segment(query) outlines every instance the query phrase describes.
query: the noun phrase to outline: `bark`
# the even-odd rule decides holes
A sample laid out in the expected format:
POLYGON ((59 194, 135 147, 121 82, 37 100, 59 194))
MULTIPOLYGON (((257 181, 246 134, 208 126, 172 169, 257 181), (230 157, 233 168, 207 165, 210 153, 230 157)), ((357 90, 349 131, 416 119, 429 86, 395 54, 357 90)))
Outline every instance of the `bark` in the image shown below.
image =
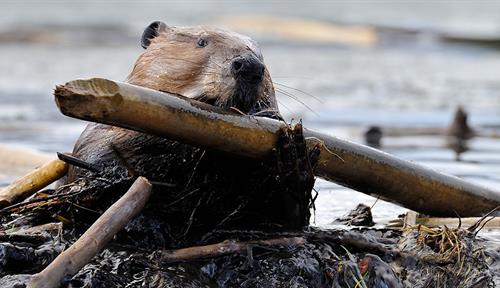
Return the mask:
MULTIPOLYGON (((276 144, 277 140, 278 130, 286 124, 272 119, 240 115, 183 97, 132 85, 98 78, 86 80, 76 80, 57 87, 55 91, 56 101, 62 113, 71 117, 118 126, 200 146, 249 157, 262 158, 267 156, 276 144)), ((500 192, 491 190, 401 159, 378 150, 323 134, 305 129, 305 134, 308 146, 319 146, 322 152, 314 174, 320 177, 425 214, 437 216, 458 216, 465 217, 482 215, 500 205, 500 192)))
MULTIPOLYGON (((476 225, 482 219, 479 217, 457 218, 446 218, 424 217, 418 217, 416 223, 416 224, 420 224, 424 225, 428 227, 440 227, 438 226, 456 227, 460 226, 466 228, 476 225)), ((500 228, 500 217, 491 217, 493 218, 488 218, 486 223, 484 224, 484 228, 496 228, 496 229, 500 228)))
POLYGON ((27 287, 30 288, 52 288, 59 287, 61 283, 65 278, 70 277, 76 273, 94 257, 98 253, 102 250, 105 246, 116 234, 120 230, 136 215, 141 211, 151 194, 151 185, 146 178, 139 177, 125 194, 104 213, 97 220, 78 240, 59 256, 40 273, 33 275, 27 287))
POLYGON ((302 237, 285 237, 283 238, 279 238, 264 240, 258 240, 242 242, 238 242, 233 240, 227 240, 223 242, 214 244, 199 246, 185 248, 173 250, 163 250, 161 256, 162 261, 166 263, 184 261, 190 261, 205 258, 210 258, 219 257, 235 253, 247 252, 252 246, 292 246, 303 245, 306 240, 302 237))

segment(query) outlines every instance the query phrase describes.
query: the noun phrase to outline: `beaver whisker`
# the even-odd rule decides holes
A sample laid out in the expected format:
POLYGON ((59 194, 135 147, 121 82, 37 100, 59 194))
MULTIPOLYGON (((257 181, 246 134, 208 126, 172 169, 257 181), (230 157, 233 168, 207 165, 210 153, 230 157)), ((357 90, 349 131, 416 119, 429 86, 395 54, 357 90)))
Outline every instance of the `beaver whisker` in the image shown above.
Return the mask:
POLYGON ((277 101, 279 105, 283 106, 289 113, 293 113, 292 109, 290 108, 282 102, 277 99, 276 101, 277 101))
POLYGON ((248 114, 242 111, 235 107, 231 106, 230 108, 229 106, 229 109, 238 113, 241 115, 246 116, 244 115, 248 115, 248 114))
MULTIPOLYGON (((251 115, 253 116, 257 116, 268 113, 273 113, 271 114, 275 117, 272 118, 279 116, 279 111, 275 109, 262 109, 262 110, 257 112, 251 115)), ((283 120, 282 117, 277 117, 281 120, 283 120)))
POLYGON ((322 99, 319 97, 313 95, 309 93, 294 87, 290 86, 280 83, 273 81, 273 84, 279 85, 289 89, 291 89, 295 91, 299 92, 303 94, 311 97, 318 101, 318 102, 323 103, 324 103, 323 99, 322 99))
POLYGON ((204 94, 199 97, 191 98, 200 102, 208 103, 209 100, 212 100, 207 96, 209 95, 204 94))
POLYGON ((266 108, 270 108, 268 104, 264 102, 259 100, 258 102, 257 100, 256 107, 258 104, 259 109, 262 109, 262 107, 266 108))
POLYGON ((276 91, 284 95, 289 97, 297 102, 301 104, 317 116, 319 116, 320 115, 309 106, 302 101, 300 100, 294 95, 286 91, 282 90, 278 88, 275 88, 276 91))
MULTIPOLYGON (((260 116, 275 119, 277 120, 284 121, 284 118, 281 116, 279 111, 275 104, 272 104, 264 99, 259 99, 251 110, 249 114, 253 116, 260 116)), ((289 110, 286 106, 287 110, 289 110)))
POLYGON ((260 110, 271 109, 271 108, 275 108, 276 107, 272 107, 269 105, 271 104, 264 101, 260 100, 255 104, 257 104, 260 110))
MULTIPOLYGON (((270 109, 275 108, 270 106, 271 104, 267 102, 265 102, 261 100, 260 100, 255 104, 260 106, 258 107, 262 109, 262 106, 264 106, 264 108, 268 108, 270 109)), ((277 101, 279 105, 283 106, 287 111, 291 113, 292 111, 289 107, 284 104, 277 99, 276 98, 276 103, 277 101)), ((281 117, 281 115, 279 115, 279 111, 276 108, 276 111, 278 114, 280 120, 284 120, 283 117, 281 117)), ((256 114, 251 114, 254 115, 255 115, 259 113, 259 112, 254 113, 256 114)))

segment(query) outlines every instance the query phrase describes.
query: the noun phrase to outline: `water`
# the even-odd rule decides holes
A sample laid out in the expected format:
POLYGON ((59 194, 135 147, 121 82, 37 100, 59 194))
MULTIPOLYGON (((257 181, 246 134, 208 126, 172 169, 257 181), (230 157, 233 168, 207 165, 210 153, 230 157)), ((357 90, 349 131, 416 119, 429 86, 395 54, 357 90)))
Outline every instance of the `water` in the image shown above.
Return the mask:
MULTIPOLYGON (((381 27, 424 30, 428 33, 447 33, 488 37, 500 35, 500 23, 497 17, 500 11, 500 2, 483 2, 478 5, 473 2, 410 2, 406 1, 370 2, 293 2, 287 7, 280 1, 224 3, 216 1, 160 2, 77 2, 73 4, 7 1, 0 4, 0 143, 26 147, 52 153, 56 151, 69 151, 86 123, 62 116, 54 105, 52 93, 54 86, 76 78, 101 77, 124 81, 141 49, 138 40, 143 28, 151 21, 159 19, 179 25, 211 22, 221 16, 244 14, 266 14, 349 23, 371 24, 381 27), (448 17, 441 17, 444 10, 448 17)), ((299 98, 302 104, 283 94, 278 94, 281 110, 288 119, 302 119, 305 126, 349 140, 362 141, 361 134, 370 124, 385 127, 446 127, 459 104, 469 112, 471 125, 486 135, 500 131, 500 83, 498 79, 500 68, 500 50, 471 46, 442 43, 431 37, 401 36, 384 30, 384 37, 378 46, 364 47, 277 40, 255 34, 277 87, 299 98)), ((443 137, 434 135, 383 138, 386 151, 441 171, 459 176, 476 183, 500 190, 500 138, 481 137, 470 142, 471 150, 463 154, 463 162, 455 162, 453 152, 445 148, 443 137)), ((319 192, 315 221, 316 225, 327 225, 360 203, 372 205, 376 199, 319 179, 316 188, 319 192)), ((373 208, 375 220, 382 223, 407 210, 379 200, 373 208)))

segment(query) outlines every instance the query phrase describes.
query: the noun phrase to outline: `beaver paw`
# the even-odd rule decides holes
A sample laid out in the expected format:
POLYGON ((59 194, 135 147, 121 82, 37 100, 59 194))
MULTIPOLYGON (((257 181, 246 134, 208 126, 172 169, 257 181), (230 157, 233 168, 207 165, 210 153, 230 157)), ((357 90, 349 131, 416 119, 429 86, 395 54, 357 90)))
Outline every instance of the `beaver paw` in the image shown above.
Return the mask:
POLYGON ((293 127, 282 128, 280 132, 277 148, 273 150, 274 158, 277 161, 275 179, 277 183, 281 200, 284 208, 281 212, 286 219, 287 223, 297 228, 307 225, 310 217, 310 209, 313 204, 312 192, 315 181, 313 170, 318 160, 320 152, 319 148, 315 147, 310 150, 306 147, 306 142, 304 137, 302 124, 298 123, 293 127))

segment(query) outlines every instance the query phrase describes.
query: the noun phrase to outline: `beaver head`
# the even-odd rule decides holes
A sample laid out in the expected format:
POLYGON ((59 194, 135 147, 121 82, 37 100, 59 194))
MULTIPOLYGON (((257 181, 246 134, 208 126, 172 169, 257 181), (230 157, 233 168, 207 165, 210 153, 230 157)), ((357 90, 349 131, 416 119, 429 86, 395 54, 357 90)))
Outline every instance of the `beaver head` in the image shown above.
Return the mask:
POLYGON ((132 72, 128 77, 129 83, 153 89, 181 95, 222 107, 234 107, 246 113, 254 113, 264 111, 277 111, 273 85, 268 71, 263 61, 263 57, 257 43, 248 37, 229 31, 199 26, 195 27, 178 27, 168 26, 164 23, 157 21, 149 25, 144 31, 141 42, 142 47, 146 49, 136 62, 132 72))

